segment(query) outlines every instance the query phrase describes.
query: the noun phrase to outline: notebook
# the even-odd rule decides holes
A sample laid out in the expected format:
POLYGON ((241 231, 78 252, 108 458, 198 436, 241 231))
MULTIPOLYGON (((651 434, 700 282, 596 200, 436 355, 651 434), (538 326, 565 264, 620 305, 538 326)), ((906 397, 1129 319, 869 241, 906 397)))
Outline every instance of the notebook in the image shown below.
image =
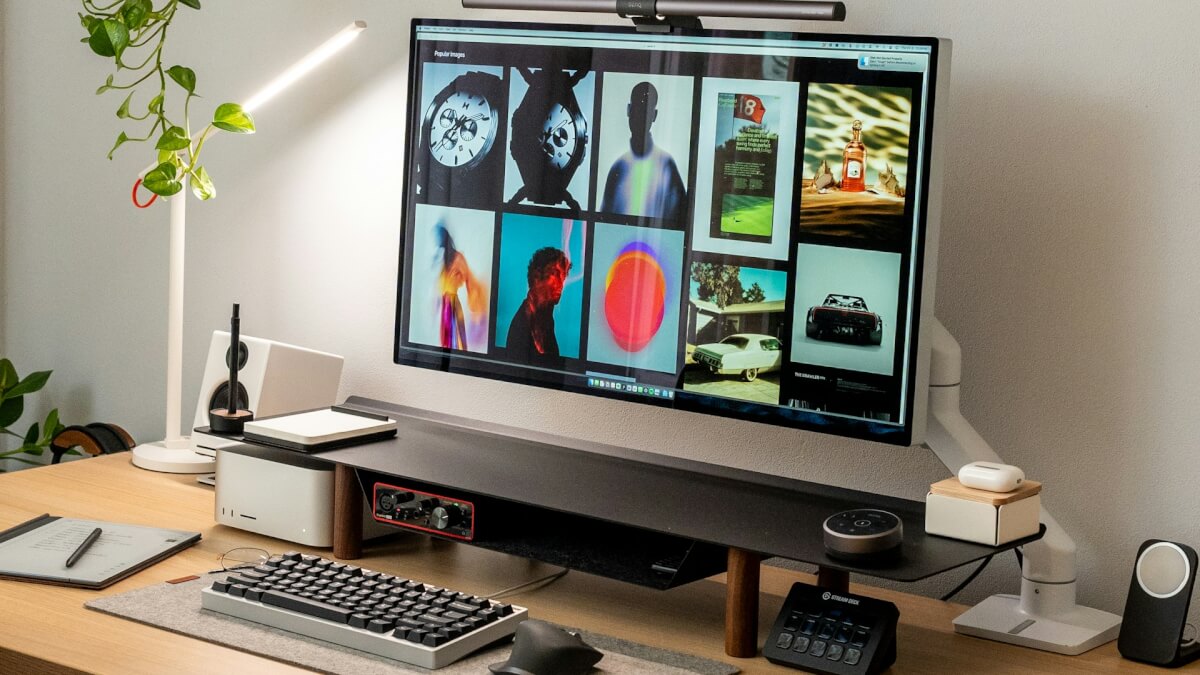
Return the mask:
POLYGON ((45 514, 0 533, 0 578, 4 578, 95 589, 106 587, 196 543, 201 537, 201 533, 91 520, 58 517, 45 514), (66 567, 65 562, 95 528, 100 528, 103 532, 71 568, 66 567))
POLYGON ((304 412, 285 415, 247 422, 244 426, 243 437, 246 441, 306 452, 318 451, 390 438, 397 433, 397 422, 384 416, 335 406, 304 412))

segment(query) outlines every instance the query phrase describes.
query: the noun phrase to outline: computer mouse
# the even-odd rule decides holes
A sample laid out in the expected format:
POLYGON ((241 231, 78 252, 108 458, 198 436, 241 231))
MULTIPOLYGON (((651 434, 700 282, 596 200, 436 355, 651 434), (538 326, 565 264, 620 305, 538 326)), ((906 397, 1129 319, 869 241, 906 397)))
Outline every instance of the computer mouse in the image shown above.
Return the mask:
POLYGON ((580 636, 540 620, 525 620, 518 626, 512 651, 507 661, 490 665, 488 670, 498 675, 580 675, 591 670, 594 665, 603 658, 603 654, 585 643, 580 636))

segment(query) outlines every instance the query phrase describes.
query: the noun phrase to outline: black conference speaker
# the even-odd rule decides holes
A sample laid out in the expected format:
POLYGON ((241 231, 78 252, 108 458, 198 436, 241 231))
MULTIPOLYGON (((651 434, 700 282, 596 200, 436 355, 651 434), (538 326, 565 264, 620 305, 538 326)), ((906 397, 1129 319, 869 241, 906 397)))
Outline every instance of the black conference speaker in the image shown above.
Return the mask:
POLYGON ((1187 617, 1196 575, 1198 560, 1196 551, 1184 544, 1152 539, 1143 543, 1139 549, 1130 585, 1118 642, 1118 649, 1124 658, 1162 666, 1177 667, 1196 659, 1200 654, 1200 645, 1194 639, 1184 640, 1187 617))

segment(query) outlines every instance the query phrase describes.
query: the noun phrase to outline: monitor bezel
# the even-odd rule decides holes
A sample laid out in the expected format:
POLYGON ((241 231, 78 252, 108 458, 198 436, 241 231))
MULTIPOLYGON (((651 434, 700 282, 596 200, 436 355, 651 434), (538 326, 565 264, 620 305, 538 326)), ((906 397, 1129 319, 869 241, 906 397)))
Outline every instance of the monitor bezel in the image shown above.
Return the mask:
POLYGON ((407 91, 408 114, 406 119, 400 232, 392 351, 395 364, 653 406, 668 409, 753 422, 899 446, 910 446, 924 441, 933 296, 940 201, 940 178, 935 179, 940 158, 935 152, 938 126, 946 95, 939 86, 939 72, 947 69, 948 41, 933 37, 911 36, 675 28, 669 35, 689 37, 853 42, 869 44, 904 44, 930 47, 928 81, 923 110, 927 119, 921 149, 927 160, 919 180, 920 212, 916 223, 918 244, 913 251, 912 323, 907 339, 909 378, 904 392, 907 402, 903 425, 878 423, 863 419, 739 401, 677 391, 677 397, 668 401, 586 387, 586 372, 573 375, 580 383, 571 383, 566 375, 560 383, 520 375, 528 366, 488 360, 444 348, 423 345, 420 349, 402 346, 404 301, 406 231, 413 199, 410 177, 422 112, 413 101, 417 93, 414 83, 418 80, 417 31, 422 26, 438 27, 633 34, 655 37, 631 25, 537 23, 524 21, 417 18, 411 19, 407 91), (702 405, 698 399, 716 398, 727 406, 702 405), (490 370, 475 365, 486 362, 490 370))

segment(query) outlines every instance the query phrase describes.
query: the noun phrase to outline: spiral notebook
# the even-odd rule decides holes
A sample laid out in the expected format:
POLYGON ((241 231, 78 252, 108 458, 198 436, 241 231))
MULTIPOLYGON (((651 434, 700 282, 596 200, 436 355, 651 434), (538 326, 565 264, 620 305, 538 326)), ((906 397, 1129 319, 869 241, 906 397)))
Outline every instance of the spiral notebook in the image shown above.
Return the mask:
POLYGON ((96 589, 104 588, 194 544, 202 538, 200 533, 110 522, 58 517, 45 514, 0 532, 0 578, 96 589), (65 562, 95 528, 100 528, 103 532, 71 568, 66 567, 65 562))

